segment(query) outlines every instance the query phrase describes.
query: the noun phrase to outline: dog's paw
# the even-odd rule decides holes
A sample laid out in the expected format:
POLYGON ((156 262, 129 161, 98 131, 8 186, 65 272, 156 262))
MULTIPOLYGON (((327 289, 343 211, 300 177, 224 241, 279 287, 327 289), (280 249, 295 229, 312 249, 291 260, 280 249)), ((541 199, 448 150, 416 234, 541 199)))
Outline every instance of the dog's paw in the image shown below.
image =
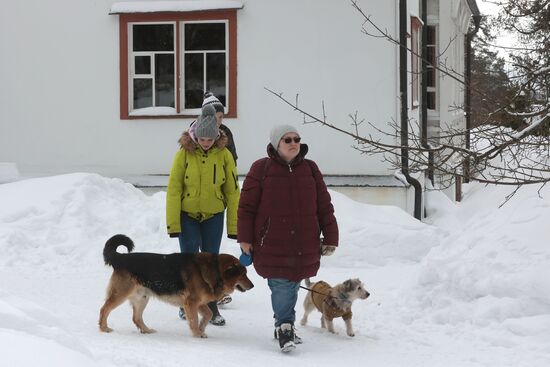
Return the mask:
POLYGON ((113 331, 114 330, 106 326, 104 327, 100 327, 100 331, 102 332, 109 333, 113 331))
POLYGON ((148 329, 143 329, 139 331, 143 334, 150 334, 158 332, 154 329, 146 328, 148 329))
POLYGON ((347 332, 347 335, 351 337, 354 337, 355 335, 355 333, 353 332, 347 332))

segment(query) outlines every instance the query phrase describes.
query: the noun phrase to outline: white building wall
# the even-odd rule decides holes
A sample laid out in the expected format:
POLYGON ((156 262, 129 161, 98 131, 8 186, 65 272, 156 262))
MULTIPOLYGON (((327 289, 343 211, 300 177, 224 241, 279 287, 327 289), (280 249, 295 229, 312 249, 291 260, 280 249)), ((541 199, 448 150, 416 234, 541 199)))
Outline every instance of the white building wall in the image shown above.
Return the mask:
MULTIPOLYGON (((107 15, 114 1, 60 0, 54 1, 29 0, 5 2, 0 13, 0 43, 2 50, 0 69, 0 161, 17 163, 22 175, 87 171, 110 175, 168 173, 180 133, 190 125, 191 119, 119 120, 119 43, 118 16, 107 15)), ((274 124, 289 123, 297 125, 310 149, 309 157, 316 160, 325 174, 388 174, 388 166, 377 158, 368 158, 351 148, 353 140, 316 125, 299 126, 301 117, 263 89, 267 86, 292 98, 299 92, 301 106, 318 115, 322 115, 321 104, 324 100, 328 120, 343 128, 350 128, 349 113, 359 112, 359 116, 382 127, 389 121, 397 119, 397 63, 395 47, 384 40, 368 37, 361 33, 362 18, 348 2, 328 0, 246 0, 244 8, 238 12, 238 118, 225 121, 234 133, 239 155, 239 170, 243 173, 247 171, 252 161, 264 155, 270 129, 274 124)), ((397 1, 364 0, 358 2, 373 19, 389 29, 394 28, 397 1)))
MULTIPOLYGON (((440 52, 446 51, 440 55, 440 59, 453 75, 458 79, 464 81, 464 35, 468 28, 464 24, 464 18, 469 19, 471 13, 467 5, 466 0, 452 0, 450 1, 440 1, 440 19, 447 20, 439 23, 439 42, 440 52)), ((464 85, 458 81, 440 72, 440 122, 441 128, 445 130, 447 127, 458 128, 465 128, 465 120, 463 107, 464 101, 464 85)))
MULTIPOLYGON (((467 30, 471 13, 466 0, 452 0, 446 1, 428 0, 428 24, 437 26, 438 39, 437 52, 441 68, 446 69, 455 76, 458 80, 446 75, 442 72, 438 72, 438 110, 429 112, 428 116, 430 128, 429 132, 430 136, 439 136, 452 129, 458 129, 462 130, 466 127, 463 107, 464 101, 464 85, 460 81, 464 81, 464 36, 467 30)), ((455 199, 455 185, 445 188, 444 192, 451 198, 455 199)), ((455 138, 454 144, 464 144, 464 138, 455 138)))
MULTIPOLYGON (((397 61, 394 57, 394 46, 383 40, 372 38, 361 33, 362 17, 349 3, 326 0, 281 0, 276 2, 268 0, 248 0, 239 15, 238 39, 239 43, 239 118, 233 123, 227 123, 236 132, 240 151, 244 141, 251 154, 243 155, 242 167, 248 167, 252 161, 265 153, 268 132, 273 125, 281 123, 301 124, 303 120, 301 116, 262 88, 267 87, 294 101, 298 93, 300 107, 319 117, 323 117, 322 102, 324 102, 328 121, 344 129, 351 129, 349 114, 358 112, 359 116, 385 129, 387 122, 396 118, 395 111, 397 100, 396 79, 397 61)), ((298 127, 310 149, 309 157, 317 161, 325 173, 336 174, 388 174, 387 165, 381 162, 379 157, 369 158, 350 147, 354 143, 349 137, 315 124, 306 124, 298 127)), ((393 28, 395 9, 391 1, 358 1, 366 12, 383 24, 389 23, 393 28)), ((366 134, 371 131, 364 122, 362 131, 366 134)))

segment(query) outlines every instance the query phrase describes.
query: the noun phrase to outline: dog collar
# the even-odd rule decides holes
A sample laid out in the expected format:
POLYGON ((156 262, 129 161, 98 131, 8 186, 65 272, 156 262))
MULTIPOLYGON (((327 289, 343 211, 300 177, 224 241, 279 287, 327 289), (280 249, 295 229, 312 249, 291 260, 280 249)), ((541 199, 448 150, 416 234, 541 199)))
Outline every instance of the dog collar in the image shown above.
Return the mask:
POLYGON ((342 310, 343 311, 345 310, 347 305, 351 305, 351 301, 348 300, 347 297, 344 299, 334 297, 329 295, 324 298, 324 301, 326 304, 334 309, 342 310))
POLYGON ((343 302, 350 303, 352 302, 350 300, 349 302, 348 295, 344 293, 340 293, 339 296, 339 300, 343 302))

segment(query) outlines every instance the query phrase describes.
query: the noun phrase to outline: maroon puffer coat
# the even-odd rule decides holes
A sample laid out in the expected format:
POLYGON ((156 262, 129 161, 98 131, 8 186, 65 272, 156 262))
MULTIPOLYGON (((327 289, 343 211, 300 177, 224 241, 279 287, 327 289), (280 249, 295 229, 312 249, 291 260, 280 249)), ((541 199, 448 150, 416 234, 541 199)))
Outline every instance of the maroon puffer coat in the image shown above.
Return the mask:
POLYGON ((338 228, 331 199, 321 174, 315 162, 303 158, 308 150, 307 145, 302 144, 300 154, 289 164, 280 158, 273 147, 269 144, 268 149, 269 158, 262 158, 253 163, 242 187, 238 211, 238 241, 253 244, 253 263, 258 274, 265 278, 283 278, 294 281, 299 281, 307 277, 315 276, 320 266, 320 234, 324 235, 324 244, 338 246, 338 228))

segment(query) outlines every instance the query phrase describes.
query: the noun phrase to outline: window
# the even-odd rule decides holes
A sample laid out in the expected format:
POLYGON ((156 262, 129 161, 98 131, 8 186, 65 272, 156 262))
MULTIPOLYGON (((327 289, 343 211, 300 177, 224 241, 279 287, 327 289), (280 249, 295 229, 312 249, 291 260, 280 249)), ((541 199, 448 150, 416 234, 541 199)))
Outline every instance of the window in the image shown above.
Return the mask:
POLYGON ((437 90, 437 76, 436 69, 432 66, 437 64, 437 51, 436 26, 427 26, 427 59, 428 63, 426 67, 427 77, 427 108, 431 110, 436 110, 437 104, 436 98, 437 90))
POLYGON ((182 30, 182 39, 184 40, 183 55, 183 74, 185 89, 183 105, 185 109, 190 109, 201 108, 203 96, 205 90, 210 91, 226 106, 227 85, 226 80, 226 62, 227 58, 226 45, 226 22, 220 22, 218 23, 184 23, 182 30))
POLYGON ((411 86, 411 106, 413 109, 418 107, 420 104, 419 100, 420 92, 419 94, 421 76, 421 72, 420 68, 421 62, 421 49, 420 45, 421 41, 421 37, 422 22, 416 17, 411 17, 411 86))
POLYGON ((204 91, 212 91, 225 107, 227 117, 236 117, 236 10, 217 10, 211 11, 160 13, 142 13, 120 14, 120 111, 121 119, 181 117, 191 117, 200 114, 204 91))
POLYGON ((131 24, 129 53, 131 66, 129 71, 130 95, 130 111, 151 107, 171 107, 175 109, 175 59, 175 39, 174 34, 175 24, 131 24))

